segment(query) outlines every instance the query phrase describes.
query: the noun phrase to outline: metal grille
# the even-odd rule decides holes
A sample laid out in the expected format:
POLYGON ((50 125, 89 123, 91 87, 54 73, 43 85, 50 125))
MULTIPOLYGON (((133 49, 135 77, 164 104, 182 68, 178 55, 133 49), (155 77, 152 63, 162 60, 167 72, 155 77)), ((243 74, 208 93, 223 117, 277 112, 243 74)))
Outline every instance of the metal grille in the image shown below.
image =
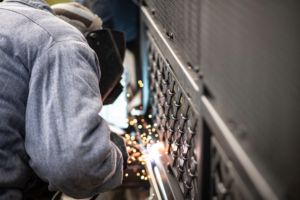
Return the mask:
POLYGON ((198 11, 198 0, 192 0, 188 1, 180 0, 145 0, 154 15, 159 19, 163 26, 166 30, 167 35, 172 38, 183 51, 183 53, 186 57, 188 63, 194 67, 198 66, 199 62, 198 58, 200 53, 197 43, 199 37, 198 24, 200 15, 198 11))
POLYGON ((184 198, 189 199, 195 198, 197 194, 197 167, 198 163, 196 159, 196 152, 200 151, 199 142, 197 145, 193 139, 197 132, 197 119, 198 115, 194 108, 192 103, 176 78, 170 66, 159 52, 153 40, 148 39, 148 53, 150 81, 151 99, 152 108, 153 108, 154 123, 157 123, 157 132, 159 135, 159 140, 164 144, 168 154, 172 170, 176 177, 184 198))

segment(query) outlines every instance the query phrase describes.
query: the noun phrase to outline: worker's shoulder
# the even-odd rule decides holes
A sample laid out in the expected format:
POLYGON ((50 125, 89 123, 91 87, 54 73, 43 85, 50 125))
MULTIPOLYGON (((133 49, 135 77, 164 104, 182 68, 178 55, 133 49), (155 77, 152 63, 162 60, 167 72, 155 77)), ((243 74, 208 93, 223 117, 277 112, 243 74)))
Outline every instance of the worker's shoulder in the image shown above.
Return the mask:
MULTIPOLYGON (((16 66, 21 63, 22 65, 26 66, 29 72, 30 72, 32 68, 37 62, 46 58, 51 59, 57 55, 56 52, 63 54, 68 50, 82 55, 91 56, 92 52, 87 50, 88 46, 84 37, 78 30, 58 18, 50 12, 38 9, 28 6, 20 6, 19 4, 9 3, 2 5, 0 4, 0 57, 4 56, 13 63, 12 66, 16 66)), ((6 65, 4 61, 0 59, 0 66, 6 65)))
POLYGON ((49 41, 55 42, 70 41, 86 42, 83 36, 78 30, 67 23, 61 20, 50 12, 34 8, 27 6, 0 6, 4 14, 1 18, 2 23, 0 25, 7 26, 7 32, 11 32, 13 36, 18 32, 18 36, 27 38, 28 43, 33 42, 31 43, 35 45, 44 44, 54 45, 49 43, 49 41))

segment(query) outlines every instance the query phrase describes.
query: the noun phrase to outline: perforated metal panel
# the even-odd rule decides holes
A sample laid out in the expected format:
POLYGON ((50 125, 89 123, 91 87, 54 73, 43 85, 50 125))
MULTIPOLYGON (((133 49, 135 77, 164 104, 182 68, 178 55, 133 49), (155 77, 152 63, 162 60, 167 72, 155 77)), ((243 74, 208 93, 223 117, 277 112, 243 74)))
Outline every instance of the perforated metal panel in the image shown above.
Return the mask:
POLYGON ((300 106, 300 83, 299 79, 300 71, 300 36, 300 3, 296 1, 281 1, 277 0, 271 1, 252 1, 238 0, 221 1, 215 0, 203 0, 201 8, 201 64, 203 68, 204 80, 208 92, 209 100, 220 115, 261 173, 281 199, 299 199, 300 194, 298 189, 300 184, 300 157, 298 156, 300 136, 299 132, 300 106))
POLYGON ((155 17, 159 19, 165 29, 167 34, 174 40, 183 51, 182 51, 187 58, 186 62, 190 64, 194 67, 199 67, 199 53, 198 39, 200 41, 198 27, 199 29, 200 14, 198 9, 199 7, 198 5, 199 1, 195 0, 183 1, 185 0, 163 0, 145 0, 155 17))
POLYGON ((155 42, 151 39, 151 35, 148 35, 148 55, 150 80, 151 102, 153 110, 154 122, 157 123, 157 132, 159 135, 159 140, 164 144, 169 160, 170 165, 180 187, 183 198, 193 199, 200 195, 197 192, 197 168, 198 163, 197 160, 197 152, 199 153, 201 143, 194 140, 195 136, 197 133, 197 124, 199 116, 193 105, 190 98, 186 94, 184 89, 180 85, 170 66, 165 59, 159 52, 155 42))

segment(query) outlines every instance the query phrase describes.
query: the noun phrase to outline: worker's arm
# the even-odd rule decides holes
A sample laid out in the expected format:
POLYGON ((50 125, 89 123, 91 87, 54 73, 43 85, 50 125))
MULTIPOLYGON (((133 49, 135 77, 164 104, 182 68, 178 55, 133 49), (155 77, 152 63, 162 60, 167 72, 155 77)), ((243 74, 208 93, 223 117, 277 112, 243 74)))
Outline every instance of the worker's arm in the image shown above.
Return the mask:
POLYGON ((29 92, 26 115, 26 133, 25 146, 30 158, 30 165, 38 176, 45 181, 49 182, 49 189, 61 191, 69 196, 76 198, 83 198, 90 197, 100 192, 104 192, 117 186, 122 182, 122 168, 123 162, 122 155, 118 148, 110 141, 109 128, 106 122, 98 115, 102 106, 102 102, 99 87, 100 72, 99 65, 93 52, 85 43, 73 41, 65 41, 56 43, 41 56, 37 60, 32 69, 29 87, 29 92))

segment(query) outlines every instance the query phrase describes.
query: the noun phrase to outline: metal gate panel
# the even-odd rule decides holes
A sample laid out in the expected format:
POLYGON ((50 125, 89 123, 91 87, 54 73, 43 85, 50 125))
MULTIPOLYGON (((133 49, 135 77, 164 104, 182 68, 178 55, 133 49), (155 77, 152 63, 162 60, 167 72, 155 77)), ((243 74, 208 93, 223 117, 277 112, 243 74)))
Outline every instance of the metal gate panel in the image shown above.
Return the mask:
POLYGON ((299 55, 300 45, 300 28, 299 24, 300 14, 300 3, 293 1, 241 1, 231 0, 227 1, 203 0, 201 4, 201 52, 201 65, 203 69, 203 73, 206 95, 213 106, 264 177, 281 199, 298 199, 300 195, 298 188, 300 181, 299 177, 300 159, 297 155, 300 149, 298 144, 300 140, 298 120, 300 116, 299 94, 300 83, 299 79, 300 71, 300 59, 299 55))
POLYGON ((199 34, 198 27, 199 29, 200 14, 198 9, 199 7, 198 5, 199 1, 195 0, 183 1, 185 0, 163 0, 165 1, 157 0, 145 0, 149 7, 152 13, 160 22, 165 29, 165 34, 167 35, 182 49, 186 59, 185 63, 198 70, 200 69, 199 62, 199 57, 200 53, 199 51, 200 47, 198 46, 199 34))

